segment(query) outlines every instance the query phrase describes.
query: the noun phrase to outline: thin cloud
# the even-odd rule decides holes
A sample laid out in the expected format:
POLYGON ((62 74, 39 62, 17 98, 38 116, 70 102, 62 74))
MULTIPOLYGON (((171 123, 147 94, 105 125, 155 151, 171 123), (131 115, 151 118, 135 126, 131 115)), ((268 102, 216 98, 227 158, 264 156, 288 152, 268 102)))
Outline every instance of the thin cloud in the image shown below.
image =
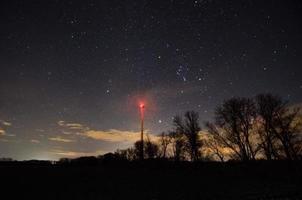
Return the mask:
POLYGON ((89 130, 83 133, 83 136, 97 140, 105 141, 110 142, 134 142, 140 139, 140 132, 124 131, 113 129, 111 129, 106 131, 102 130, 89 130))
POLYGON ((71 129, 80 129, 80 130, 84 129, 84 126, 82 124, 76 123, 67 123, 66 126, 67 127, 71 129))
POLYGON ((79 123, 68 123, 62 120, 60 121, 57 122, 57 123, 60 127, 64 127, 72 130, 87 130, 87 127, 79 123))
POLYGON ((0 128, 0 136, 4 136, 6 132, 5 131, 4 129, 0 128))
POLYGON ((0 136, 16 136, 12 134, 7 134, 5 129, 13 124, 7 121, 1 120, 0 121, 0 136))
POLYGON ((0 123, 4 126, 11 126, 12 124, 12 123, 7 121, 1 120, 0 119, 0 123))
POLYGON ((101 155, 105 153, 108 153, 106 152, 101 150, 93 152, 82 152, 72 151, 58 150, 54 150, 49 153, 65 157, 72 158, 80 157, 85 156, 94 156, 101 155))
POLYGON ((4 134, 9 137, 15 137, 17 135, 13 134, 6 134, 8 133, 4 134))
POLYGON ((67 143, 74 142, 76 141, 72 140, 60 137, 52 137, 47 139, 49 139, 49 140, 58 142, 62 142, 67 143))
POLYGON ((31 139, 30 142, 33 143, 37 143, 35 144, 40 143, 40 141, 35 139, 31 139))

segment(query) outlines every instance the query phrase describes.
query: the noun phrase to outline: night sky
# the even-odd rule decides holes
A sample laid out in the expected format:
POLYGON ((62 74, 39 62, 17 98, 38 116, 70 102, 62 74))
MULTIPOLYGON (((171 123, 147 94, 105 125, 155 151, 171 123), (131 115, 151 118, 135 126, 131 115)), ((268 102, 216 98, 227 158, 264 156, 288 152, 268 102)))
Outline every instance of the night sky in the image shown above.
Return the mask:
POLYGON ((142 101, 146 103, 145 126, 151 137, 171 128, 172 117, 187 110, 199 111, 201 123, 212 119, 214 108, 225 99, 235 96, 251 97, 263 92, 278 94, 293 104, 302 104, 302 3, 298 0, 235 0, 231 1, 213 0, 139 0, 109 0, 65 1, 61 0, 45 1, 4 1, 0 5, 0 157, 11 157, 15 159, 53 159, 89 155, 97 155, 129 146, 139 138, 139 115, 138 102, 142 101))

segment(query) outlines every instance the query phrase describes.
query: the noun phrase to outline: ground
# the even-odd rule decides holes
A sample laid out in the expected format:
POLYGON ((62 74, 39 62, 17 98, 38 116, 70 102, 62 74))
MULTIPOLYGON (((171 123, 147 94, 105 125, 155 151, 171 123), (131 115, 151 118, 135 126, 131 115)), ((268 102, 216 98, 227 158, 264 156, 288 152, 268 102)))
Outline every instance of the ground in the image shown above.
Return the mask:
POLYGON ((184 163, 166 163, 147 162, 143 163, 107 163, 100 165, 87 165, 83 164, 73 165, 67 165, 17 164, 5 164, 0 166, 1 172, 0 178, 1 186, 1 196, 7 196, 7 199, 14 199, 18 197, 25 199, 137 199, 155 200, 164 199, 251 199, 302 199, 302 162, 296 162, 292 163, 286 162, 265 162, 243 163, 200 163, 196 164, 184 163))

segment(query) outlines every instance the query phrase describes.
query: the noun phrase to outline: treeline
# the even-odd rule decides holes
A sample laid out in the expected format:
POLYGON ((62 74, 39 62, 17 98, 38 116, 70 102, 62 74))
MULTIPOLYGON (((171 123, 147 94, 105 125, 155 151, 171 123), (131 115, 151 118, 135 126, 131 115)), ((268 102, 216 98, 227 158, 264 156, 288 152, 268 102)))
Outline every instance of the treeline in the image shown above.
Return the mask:
MULTIPOLYGON (((199 121, 199 116, 197 112, 193 111, 188 111, 182 116, 175 116, 173 122, 173 130, 161 133, 156 141, 151 141, 149 137, 144 141, 144 159, 162 159, 178 161, 218 160, 222 161, 231 160, 235 160, 246 161, 264 159, 269 160, 301 160, 302 156, 302 120, 300 108, 289 106, 289 103, 278 96, 270 94, 260 94, 253 98, 236 97, 226 100, 216 108, 213 121, 204 123, 204 128, 202 131, 199 121)), ((141 142, 137 141, 134 146, 126 149, 116 151, 112 156, 117 159, 131 160, 136 160, 140 159, 141 142)))

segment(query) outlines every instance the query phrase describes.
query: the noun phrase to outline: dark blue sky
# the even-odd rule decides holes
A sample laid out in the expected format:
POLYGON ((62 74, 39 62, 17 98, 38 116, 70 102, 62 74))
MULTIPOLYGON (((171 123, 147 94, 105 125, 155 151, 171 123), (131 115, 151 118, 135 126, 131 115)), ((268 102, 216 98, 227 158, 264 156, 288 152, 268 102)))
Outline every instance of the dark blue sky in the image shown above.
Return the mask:
POLYGON ((92 0, 82 1, 30 1, 0 1, 0 21, 1 25, 0 44, 0 157, 12 157, 18 159, 55 159, 65 156, 93 155, 127 146, 134 140, 130 133, 139 131, 138 99, 146 100, 146 127, 151 135, 170 129, 173 116, 188 110, 198 110, 202 122, 211 119, 215 107, 225 99, 235 96, 254 96, 259 93, 266 92, 277 94, 295 104, 302 102, 302 18, 301 13, 302 3, 297 0, 290 1, 282 0, 239 0, 229 1, 211 0, 181 1, 175 0, 135 1, 131 0, 119 1, 115 0, 101 1, 92 0), (113 140, 105 138, 112 135, 113 140))

